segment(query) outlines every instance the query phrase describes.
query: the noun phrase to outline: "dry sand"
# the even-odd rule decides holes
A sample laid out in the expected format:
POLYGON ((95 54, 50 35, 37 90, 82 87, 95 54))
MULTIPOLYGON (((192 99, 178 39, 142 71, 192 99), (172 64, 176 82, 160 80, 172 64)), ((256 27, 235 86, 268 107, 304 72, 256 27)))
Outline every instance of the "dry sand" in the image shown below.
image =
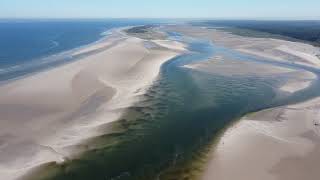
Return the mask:
MULTIPOLYGON (((90 55, 72 63, 41 72, 0 86, 0 171, 1 179, 14 179, 25 173, 31 168, 44 163, 53 161, 62 162, 66 158, 72 155, 71 147, 91 137, 101 134, 97 129, 101 126, 118 119, 126 108, 139 100, 138 96, 146 92, 147 88, 151 86, 158 76, 161 64, 183 52, 185 46, 176 42, 167 41, 164 48, 146 48, 144 40, 119 33, 108 40, 80 50, 75 54, 86 53, 98 49, 105 48, 104 50, 90 55)), ((163 42, 156 45, 162 47, 163 42)))
POLYGON ((203 177, 204 180, 210 180, 214 179, 225 180, 237 179, 242 180, 275 180, 279 179, 284 180, 318 179, 318 168, 320 165, 320 160, 319 156, 320 150, 320 138, 319 115, 320 99, 318 98, 307 102, 263 111, 245 117, 240 121, 228 129, 224 134, 216 148, 212 151, 210 160, 203 177))
POLYGON ((285 84, 281 87, 280 88, 281 91, 290 92, 288 93, 293 93, 297 91, 302 90, 310 86, 313 80, 313 79, 317 76, 311 73, 306 73, 305 75, 308 77, 301 77, 301 79, 298 79, 292 80, 285 84), (309 78, 308 76, 309 74, 309 78))
POLYGON ((161 45, 161 46, 166 48, 169 49, 180 51, 184 51, 182 50, 186 49, 186 46, 181 46, 181 43, 175 41, 165 40, 153 40, 154 43, 161 45))
POLYGON ((228 58, 229 57, 219 56, 215 56, 205 61, 197 62, 190 64, 184 66, 184 67, 206 72, 206 73, 223 75, 224 76, 233 76, 246 75, 257 76, 255 75, 262 76, 272 76, 280 74, 288 73, 297 72, 297 71, 290 69, 272 65, 264 64, 256 62, 245 61, 228 58))

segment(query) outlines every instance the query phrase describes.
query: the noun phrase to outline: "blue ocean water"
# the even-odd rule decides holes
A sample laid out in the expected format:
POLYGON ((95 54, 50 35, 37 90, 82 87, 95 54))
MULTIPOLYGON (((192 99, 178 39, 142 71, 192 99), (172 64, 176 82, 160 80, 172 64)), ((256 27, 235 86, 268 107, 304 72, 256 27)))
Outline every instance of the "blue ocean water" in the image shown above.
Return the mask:
POLYGON ((155 24, 156 22, 149 20, 137 20, 115 19, 111 19, 107 20, 0 20, 0 80, 4 80, 17 77, 36 70, 28 63, 32 62, 36 64, 44 58, 69 50, 95 42, 103 37, 103 32, 107 31, 113 28, 128 26, 148 24, 155 24))

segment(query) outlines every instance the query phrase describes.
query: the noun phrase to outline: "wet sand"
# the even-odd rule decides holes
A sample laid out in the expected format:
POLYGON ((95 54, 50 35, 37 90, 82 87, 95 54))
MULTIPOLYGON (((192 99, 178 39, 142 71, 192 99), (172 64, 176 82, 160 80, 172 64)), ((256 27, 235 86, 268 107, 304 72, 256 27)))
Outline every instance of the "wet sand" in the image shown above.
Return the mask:
POLYGON ((82 142, 91 137, 97 136, 104 132, 99 132, 98 128, 116 120, 124 113, 124 109, 139 101, 139 95, 144 94, 156 79, 163 63, 180 54, 184 51, 184 45, 176 42, 166 41, 165 48, 162 43, 158 43, 156 47, 145 47, 146 40, 125 35, 124 33, 119 33, 108 40, 80 50, 74 54, 78 55, 102 48, 103 50, 68 64, 61 66, 10 82, 0 86, 0 170, 1 178, 8 179, 18 178, 32 168, 47 162, 62 162, 69 157, 81 151, 75 152, 73 146, 82 142))

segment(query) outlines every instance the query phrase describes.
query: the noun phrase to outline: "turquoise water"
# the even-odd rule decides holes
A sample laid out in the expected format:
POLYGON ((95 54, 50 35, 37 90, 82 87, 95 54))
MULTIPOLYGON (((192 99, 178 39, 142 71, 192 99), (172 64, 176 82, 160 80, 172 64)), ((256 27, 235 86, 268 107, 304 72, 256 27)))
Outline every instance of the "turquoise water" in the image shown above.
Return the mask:
MULTIPOLYGON (((314 97, 319 95, 318 89, 320 85, 317 80, 310 88, 294 94, 281 97, 277 96, 279 92, 275 88, 284 80, 280 78, 257 76, 226 76, 209 74, 184 68, 182 66, 191 62, 205 60, 215 54, 224 54, 242 60, 266 63, 277 63, 270 60, 265 60, 243 55, 228 49, 216 46, 208 41, 189 38, 175 33, 170 33, 172 38, 189 43, 190 52, 173 59, 164 64, 161 69, 160 79, 148 91, 145 95, 141 96, 142 101, 129 108, 120 121, 109 125, 114 127, 115 132, 91 139, 86 145, 89 150, 80 157, 59 165, 53 163, 43 166, 43 171, 48 173, 44 177, 36 176, 40 179, 54 179, 58 180, 81 179, 111 179, 131 180, 170 179, 184 173, 182 168, 179 172, 178 164, 182 164, 190 159, 208 142, 212 141, 220 130, 231 122, 247 113, 265 108, 299 101, 314 97), (167 175, 165 169, 178 168, 173 172, 167 175)), ((305 67, 297 66, 290 64, 277 64, 277 65, 300 69, 305 67)))

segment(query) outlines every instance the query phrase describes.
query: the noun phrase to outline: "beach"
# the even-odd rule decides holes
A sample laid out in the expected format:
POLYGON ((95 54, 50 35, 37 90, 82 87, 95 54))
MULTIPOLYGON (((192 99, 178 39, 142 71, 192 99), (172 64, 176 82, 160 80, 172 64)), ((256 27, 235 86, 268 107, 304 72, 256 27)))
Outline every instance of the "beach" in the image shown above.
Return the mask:
POLYGON ((319 132, 318 121, 319 115, 318 111, 319 105, 319 97, 307 102, 270 109, 252 114, 246 116, 226 130, 219 141, 218 145, 211 151, 209 162, 202 179, 242 179, 281 179, 286 180, 313 179, 317 179, 317 168, 319 165, 319 159, 317 154, 319 153, 319 132))
POLYGON ((0 128, 0 170, 1 178, 8 179, 15 179, 20 177, 31 169, 48 162, 56 162, 61 163, 77 154, 81 154, 83 150, 74 147, 89 138, 104 134, 100 127, 119 119, 126 109, 139 101, 139 95, 144 94, 157 78, 161 65, 184 51, 184 44, 168 40, 159 42, 153 41, 157 46, 150 47, 146 46, 147 40, 128 35, 122 31, 118 31, 105 40, 74 52, 74 55, 89 54, 73 62, 11 81, 0 86, 0 128))
MULTIPOLYGON (((225 180, 235 179, 246 180, 253 180, 257 179, 266 180, 273 180, 279 179, 283 180, 302 179, 317 179, 317 167, 320 165, 318 160, 319 146, 319 98, 315 98, 305 102, 277 107, 249 114, 233 123, 223 131, 217 143, 211 146, 210 150, 206 158, 206 164, 202 173, 199 179, 210 180, 214 179, 225 180)), ((266 38, 255 38, 238 36, 218 29, 209 29, 196 27, 186 28, 179 28, 173 27, 176 31, 202 38, 209 38, 213 42, 219 45, 231 48, 242 53, 246 53, 263 58, 285 63, 301 65, 307 68, 318 69, 320 61, 316 56, 319 52, 319 48, 307 44, 276 39, 266 38)), ((256 75, 265 76, 273 76, 277 74, 285 74, 291 76, 289 80, 275 88, 279 91, 286 94, 293 94, 308 88, 318 79, 318 75, 312 72, 283 68, 276 66, 266 66, 260 67, 253 62, 244 62, 234 61, 224 57, 219 56, 204 62, 191 64, 185 67, 213 74, 218 74, 226 76, 256 75), (227 71, 220 69, 227 66, 227 71)))

